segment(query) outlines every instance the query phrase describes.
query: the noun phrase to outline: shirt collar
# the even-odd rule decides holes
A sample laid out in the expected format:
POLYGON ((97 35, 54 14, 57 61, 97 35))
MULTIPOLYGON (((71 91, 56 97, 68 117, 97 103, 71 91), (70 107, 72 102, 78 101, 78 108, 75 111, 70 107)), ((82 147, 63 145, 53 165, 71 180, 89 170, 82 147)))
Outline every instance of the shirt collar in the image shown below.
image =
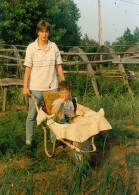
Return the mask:
MULTIPOLYGON (((35 41, 36 48, 37 50, 41 50, 41 48, 39 46, 38 41, 38 37, 35 41)), ((46 50, 46 51, 50 49, 50 45, 51 41, 48 40, 48 46, 46 50)))

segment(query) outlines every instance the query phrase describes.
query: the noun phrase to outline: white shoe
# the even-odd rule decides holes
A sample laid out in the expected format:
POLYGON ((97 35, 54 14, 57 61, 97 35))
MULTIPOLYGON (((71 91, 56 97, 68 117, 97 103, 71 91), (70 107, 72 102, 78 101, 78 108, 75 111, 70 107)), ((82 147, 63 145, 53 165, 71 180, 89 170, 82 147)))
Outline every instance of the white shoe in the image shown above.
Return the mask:
POLYGON ((29 145, 31 145, 31 140, 26 140, 26 144, 29 145))

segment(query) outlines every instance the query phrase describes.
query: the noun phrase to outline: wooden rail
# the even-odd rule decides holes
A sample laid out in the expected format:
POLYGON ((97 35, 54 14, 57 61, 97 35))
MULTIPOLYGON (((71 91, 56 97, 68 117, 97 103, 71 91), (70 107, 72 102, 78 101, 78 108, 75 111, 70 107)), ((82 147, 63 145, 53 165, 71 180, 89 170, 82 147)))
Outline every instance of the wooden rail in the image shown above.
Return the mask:
MULTIPOLYGON (((117 64, 121 63, 122 64, 134 64, 138 65, 139 63, 139 59, 135 59, 130 57, 129 59, 117 59, 107 60, 87 61, 64 61, 60 64, 65 65, 76 65, 80 64, 78 65, 85 64, 83 65, 91 64, 93 66, 98 66, 100 64, 109 64, 107 63, 117 64)), ((18 66, 21 66, 21 64, 17 63, 8 63, 2 62, 4 63, 0 63, 0 66, 14 66, 12 67, 16 66, 14 67, 18 66)), ((23 59, 22 62, 24 61, 23 59)))
POLYGON ((16 87, 16 85, 19 86, 23 86, 23 80, 19 79, 7 78, 3 78, 5 79, 0 79, 0 86, 2 87, 6 87, 15 85, 16 87))
MULTIPOLYGON (((99 52, 101 53, 96 52, 92 52, 86 53, 88 52, 84 53, 85 52, 81 53, 78 53, 74 52, 76 53, 68 52, 60 51, 60 54, 63 55, 84 55, 82 54, 89 55, 108 55, 115 54, 119 55, 128 54, 139 54, 139 52, 120 52, 106 53, 108 52, 103 53, 99 52)), ((6 49, 2 48, 2 50, 0 47, 0 51, 6 52, 4 51, 12 52, 16 51, 25 53, 27 51, 25 50, 21 49, 23 50, 19 49, 6 49)))
MULTIPOLYGON (((96 81, 96 77, 100 76, 102 72, 96 72, 94 67, 105 64, 116 64, 116 65, 118 69, 113 71, 107 71, 106 76, 107 76, 115 78, 123 78, 124 82, 127 86, 130 94, 134 94, 133 93, 128 83, 128 78, 134 75, 129 71, 125 70, 124 65, 125 64, 139 64, 139 46, 132 47, 130 50, 130 48, 125 52, 115 52, 112 48, 104 46, 100 48, 97 46, 99 48, 97 52, 88 53, 84 53, 83 50, 78 47, 73 47, 72 49, 70 45, 70 48, 69 52, 60 51, 61 55, 63 56, 63 60, 62 64, 65 65, 71 66, 72 65, 82 65, 80 64, 86 65, 86 70, 72 71, 64 71, 64 73, 70 73, 87 74, 91 77, 91 81, 94 88, 95 93, 99 98, 99 93, 96 81), (107 55, 112 59, 103 60, 105 59, 100 59, 100 55, 105 57, 105 55, 107 55), (75 61, 71 61, 72 56, 78 56, 82 59, 79 62, 78 57, 73 59, 78 59, 75 61), (91 58, 90 62, 88 58, 89 57, 91 58)), ((23 76, 24 68, 23 64, 25 59, 21 59, 19 52, 20 53, 25 53, 25 52, 26 46, 24 46, 25 49, 18 49, 14 46, 9 46, 13 48, 6 49, 4 48, 0 48, 0 53, 4 52, 8 53, 9 51, 9 56, 8 54, 4 55, 0 55, 0 66, 11 67, 17 67, 17 74, 20 79, 8 78, 0 79, 0 85, 3 92, 3 103, 2 110, 5 111, 6 107, 6 100, 7 88, 10 86, 23 86, 23 76)))
POLYGON ((0 79, 0 86, 2 90, 3 94, 3 98, 2 111, 5 111, 6 110, 6 106, 7 92, 7 87, 12 86, 23 86, 23 80, 10 78, 3 78, 5 79, 0 79))

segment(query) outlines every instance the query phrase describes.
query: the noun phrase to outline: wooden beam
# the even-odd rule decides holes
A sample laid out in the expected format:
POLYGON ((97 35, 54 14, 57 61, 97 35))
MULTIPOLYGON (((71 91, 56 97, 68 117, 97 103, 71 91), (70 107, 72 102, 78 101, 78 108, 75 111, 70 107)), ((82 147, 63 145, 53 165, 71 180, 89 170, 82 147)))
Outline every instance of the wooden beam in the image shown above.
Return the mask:
POLYGON ((62 64, 64 64, 67 65, 65 64, 69 65, 82 64, 97 64, 106 63, 110 63, 111 62, 112 64, 112 59, 108 60, 101 60, 97 61, 99 60, 95 61, 63 61, 62 64))
POLYGON ((112 63, 115 64, 120 64, 118 63, 123 64, 139 64, 139 59, 131 59, 133 60, 129 59, 125 60, 127 59, 122 59, 120 60, 112 60, 112 63))
POLYGON ((10 63, 0 63, 0 66, 7 66, 16 67, 21 65, 17 63, 18 64, 10 63))
MULTIPOLYGON (((13 60, 18 61, 19 61, 19 59, 15 57, 6 56, 4 55, 0 55, 0 58, 4 58, 13 60)), ((21 62, 24 62, 24 59, 21 59, 21 62)))
POLYGON ((99 47, 101 47, 101 15, 100 4, 100 0, 98 0, 98 16, 99 30, 99 47))
POLYGON ((5 111, 6 109, 6 103, 7 91, 7 87, 4 87, 3 90, 3 100, 2 111, 5 111))
POLYGON ((16 49, 5 49, 1 48, 3 49, 0 48, 0 51, 5 51, 3 52, 7 51, 11 52, 12 50, 12 52, 16 51, 21 52, 26 52, 26 50, 16 49))
MULTIPOLYGON (((122 63, 120 64, 139 64, 139 59, 131 59, 125 60, 127 59, 123 60, 125 59, 120 60, 111 59, 107 60, 101 60, 97 61, 99 60, 91 61, 63 61, 62 64, 65 65, 71 65, 82 64, 86 64, 84 65, 89 64, 93 65, 91 66, 96 66, 100 64, 105 64, 109 63, 116 64, 122 63)), ((18 66, 17 67, 21 65, 17 63, 18 64, 8 63, 0 63, 0 66, 14 66, 12 67, 16 66, 14 67, 18 66)))
POLYGON ((14 85, 12 86, 23 86, 23 80, 19 79, 7 78, 3 78, 5 79, 0 79, 0 86, 5 87, 14 85))
POLYGON ((119 55, 126 54, 138 54, 139 52, 113 52, 107 53, 108 52, 103 52, 97 53, 99 52, 95 53, 88 53, 78 52, 80 53, 75 52, 71 53, 73 52, 66 52, 60 51, 60 54, 63 55, 110 55, 115 54, 119 55))
MULTIPOLYGON (((83 55, 79 55, 81 59, 82 58, 84 62, 85 60, 87 64, 87 68, 88 74, 91 78, 92 86, 93 84, 94 91, 97 97, 100 97, 96 81, 94 71, 90 63, 89 62, 88 58, 85 53, 83 55)), ((70 49, 71 54, 72 52, 76 52, 83 53, 83 50, 81 48, 75 47, 73 48, 70 49)))
POLYGON ((128 92, 132 95, 133 95, 133 92, 129 85, 128 81, 128 77, 124 68, 123 64, 119 64, 118 67, 123 77, 124 82, 125 86, 126 84, 128 88, 128 92))

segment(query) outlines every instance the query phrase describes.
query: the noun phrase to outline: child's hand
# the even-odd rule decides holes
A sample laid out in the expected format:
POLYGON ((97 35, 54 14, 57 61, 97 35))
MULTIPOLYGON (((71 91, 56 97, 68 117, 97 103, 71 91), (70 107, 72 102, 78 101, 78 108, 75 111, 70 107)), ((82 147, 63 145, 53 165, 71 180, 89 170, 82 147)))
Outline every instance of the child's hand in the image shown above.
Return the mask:
POLYGON ((61 104, 64 104, 65 102, 65 97, 61 100, 61 104))

